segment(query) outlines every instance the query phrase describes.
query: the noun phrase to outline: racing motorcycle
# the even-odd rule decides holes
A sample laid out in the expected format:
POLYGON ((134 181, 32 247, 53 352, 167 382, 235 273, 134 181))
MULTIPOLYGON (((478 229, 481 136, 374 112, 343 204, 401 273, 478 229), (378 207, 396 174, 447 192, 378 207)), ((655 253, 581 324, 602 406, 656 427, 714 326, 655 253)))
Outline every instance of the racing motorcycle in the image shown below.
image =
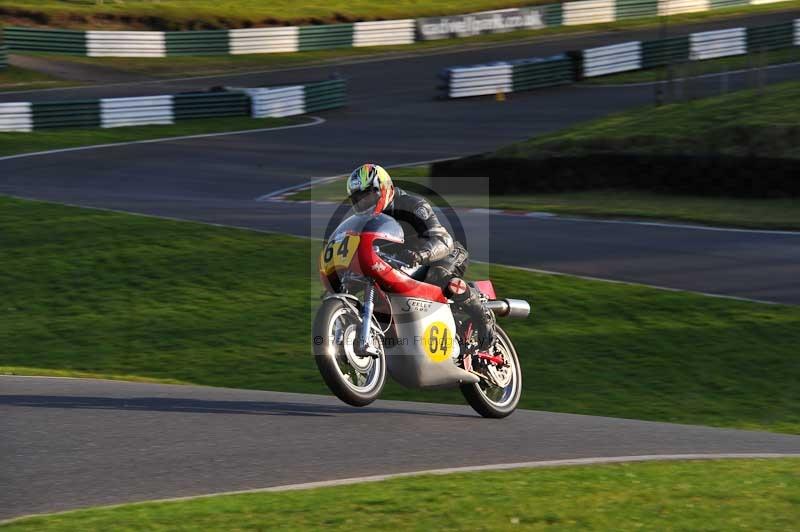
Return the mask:
MULTIPOLYGON (((403 229, 395 219, 384 214, 354 214, 342 222, 328 237, 320 253, 319 268, 321 279, 326 291, 313 323, 315 361, 328 388, 342 401, 353 406, 365 406, 377 399, 389 375, 403 386, 410 388, 442 388, 459 386, 465 398, 475 411, 485 417, 504 418, 515 410, 520 398, 522 379, 517 353, 507 334, 497 326, 495 347, 488 352, 479 352, 477 333, 469 317, 452 311, 449 299, 440 287, 424 282, 427 266, 412 267, 399 261, 394 255, 405 240, 403 229)), ((497 316, 523 318, 530 314, 530 306, 525 300, 497 299, 490 280, 472 283, 481 293, 485 303, 497 316)))

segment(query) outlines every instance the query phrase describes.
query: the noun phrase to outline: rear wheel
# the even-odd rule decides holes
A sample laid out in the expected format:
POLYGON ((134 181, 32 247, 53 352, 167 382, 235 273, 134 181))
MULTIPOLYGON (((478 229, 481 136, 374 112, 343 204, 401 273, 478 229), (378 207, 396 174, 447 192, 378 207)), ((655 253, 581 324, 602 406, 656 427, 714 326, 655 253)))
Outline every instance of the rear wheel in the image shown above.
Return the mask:
POLYGON ((502 418, 508 416, 516 409, 521 395, 522 377, 517 354, 514 347, 506 333, 499 326, 496 327, 497 337, 495 354, 501 354, 505 362, 502 367, 488 364, 486 368, 482 368, 478 371, 490 377, 489 379, 481 379, 478 383, 461 385, 461 391, 465 398, 472 408, 482 416, 489 418, 502 418))
POLYGON ((313 326, 315 362, 328 388, 342 401, 353 406, 366 406, 377 399, 385 383, 386 377, 386 368, 384 350, 379 347, 380 357, 358 356, 354 348, 361 321, 361 317, 340 299, 332 298, 324 301, 317 313, 313 326))

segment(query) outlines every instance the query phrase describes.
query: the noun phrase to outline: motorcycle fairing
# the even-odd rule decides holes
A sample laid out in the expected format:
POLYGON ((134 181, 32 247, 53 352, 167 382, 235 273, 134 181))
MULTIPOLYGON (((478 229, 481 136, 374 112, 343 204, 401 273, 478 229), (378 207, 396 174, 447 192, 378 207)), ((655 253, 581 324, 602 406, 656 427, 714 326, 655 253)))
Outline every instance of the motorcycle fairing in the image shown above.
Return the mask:
POLYGON ((405 295, 385 293, 391 308, 394 326, 391 335, 386 338, 385 343, 387 368, 391 376, 402 385, 411 388, 437 388, 454 387, 464 383, 475 383, 479 380, 477 376, 458 367, 455 362, 459 355, 460 348, 455 335, 456 326, 449 304, 405 295))

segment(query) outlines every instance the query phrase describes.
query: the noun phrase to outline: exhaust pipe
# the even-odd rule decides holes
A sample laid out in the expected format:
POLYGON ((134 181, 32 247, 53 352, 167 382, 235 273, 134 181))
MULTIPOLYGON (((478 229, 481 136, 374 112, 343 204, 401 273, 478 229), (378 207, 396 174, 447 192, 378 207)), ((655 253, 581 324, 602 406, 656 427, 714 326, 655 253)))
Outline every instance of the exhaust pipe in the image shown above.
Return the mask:
POLYGON ((522 318, 529 317, 531 309, 530 305, 527 301, 516 299, 502 299, 500 300, 487 301, 487 307, 493 311, 497 317, 522 318))

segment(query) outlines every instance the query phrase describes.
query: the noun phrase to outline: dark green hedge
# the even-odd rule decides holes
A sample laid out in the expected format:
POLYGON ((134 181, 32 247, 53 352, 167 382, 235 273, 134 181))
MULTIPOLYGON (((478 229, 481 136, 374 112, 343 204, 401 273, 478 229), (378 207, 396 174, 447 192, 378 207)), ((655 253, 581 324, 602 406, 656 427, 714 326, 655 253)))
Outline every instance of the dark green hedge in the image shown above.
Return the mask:
POLYGON ((432 188, 442 193, 470 193, 451 177, 489 177, 491 194, 539 193, 611 188, 637 189, 668 193, 714 196, 761 197, 800 197, 800 159, 718 156, 677 155, 598 154, 594 155, 537 159, 484 157, 480 156, 434 163, 432 167, 432 188))

